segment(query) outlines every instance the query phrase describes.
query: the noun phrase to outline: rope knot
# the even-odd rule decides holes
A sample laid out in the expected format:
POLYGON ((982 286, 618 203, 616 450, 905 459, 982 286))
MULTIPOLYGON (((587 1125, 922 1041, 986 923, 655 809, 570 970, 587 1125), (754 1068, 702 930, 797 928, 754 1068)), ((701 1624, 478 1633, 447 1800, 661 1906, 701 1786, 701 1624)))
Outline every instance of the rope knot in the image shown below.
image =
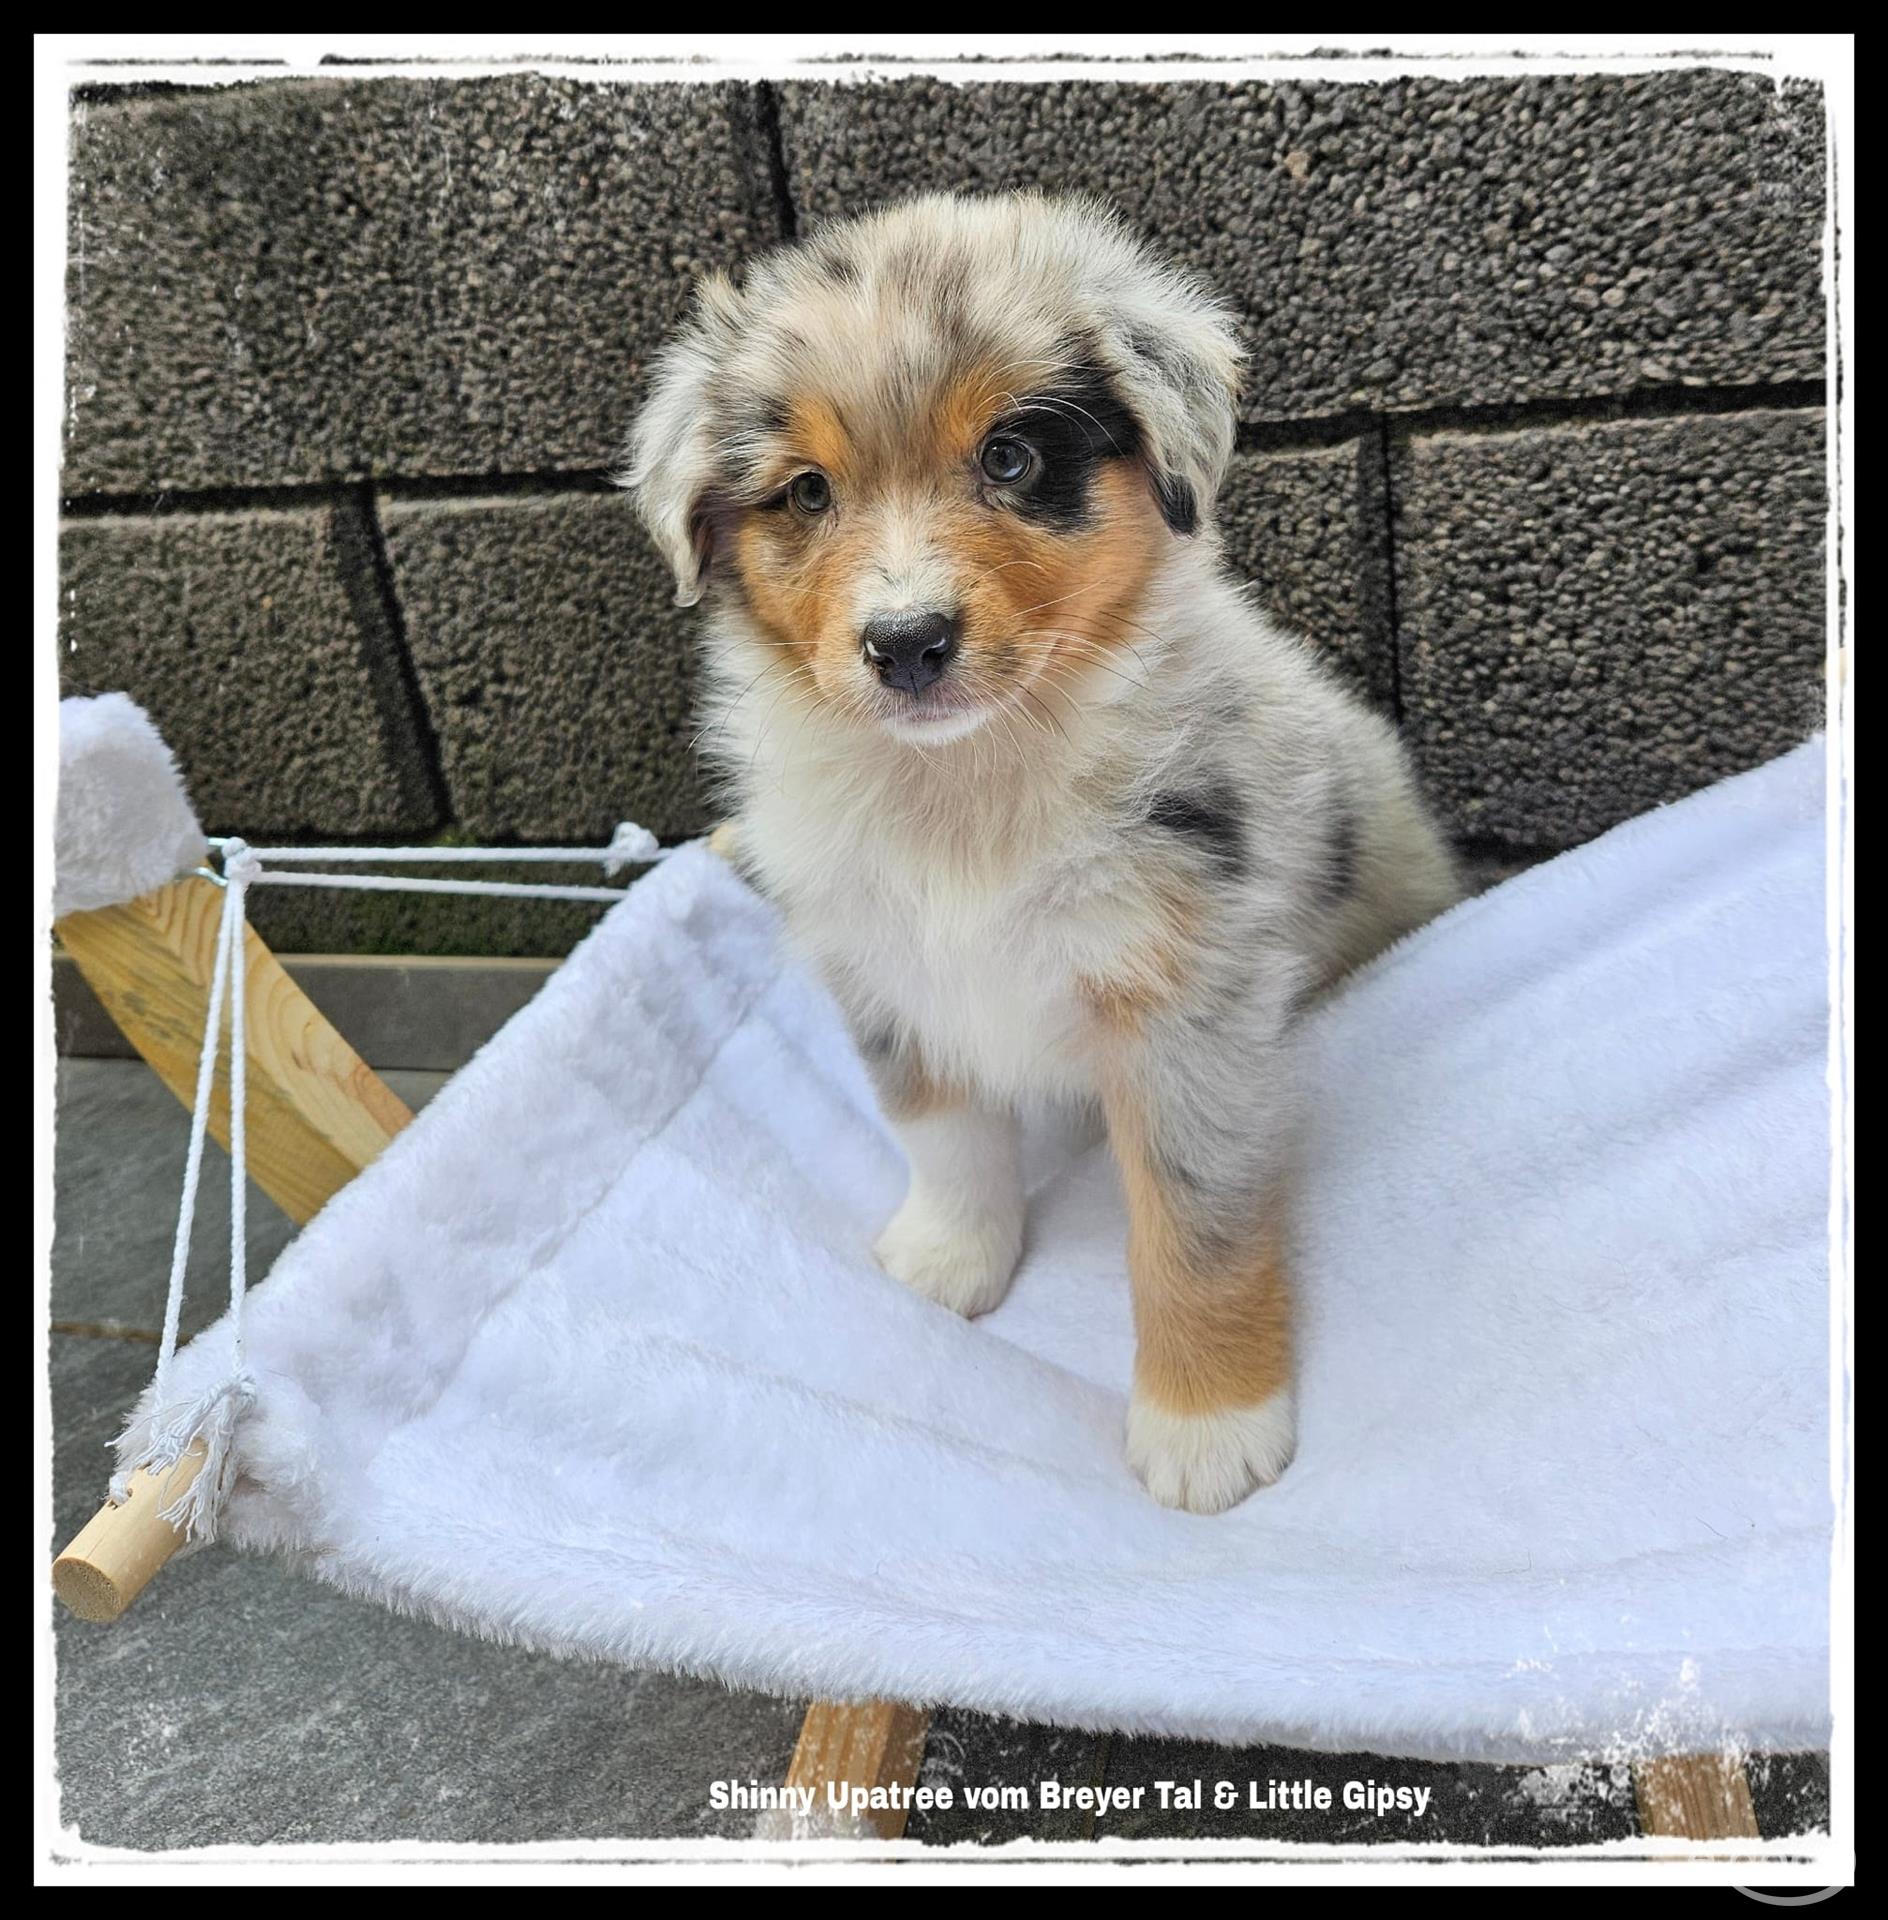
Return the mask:
POLYGON ((224 841, 222 848, 222 873, 226 881, 233 885, 245 886, 252 883, 263 871, 261 860, 241 837, 230 837, 224 841))
POLYGON ((659 858, 662 850, 656 836, 649 830, 634 822, 624 821, 617 825, 608 846, 604 869, 606 876, 613 878, 628 865, 648 863, 659 858))

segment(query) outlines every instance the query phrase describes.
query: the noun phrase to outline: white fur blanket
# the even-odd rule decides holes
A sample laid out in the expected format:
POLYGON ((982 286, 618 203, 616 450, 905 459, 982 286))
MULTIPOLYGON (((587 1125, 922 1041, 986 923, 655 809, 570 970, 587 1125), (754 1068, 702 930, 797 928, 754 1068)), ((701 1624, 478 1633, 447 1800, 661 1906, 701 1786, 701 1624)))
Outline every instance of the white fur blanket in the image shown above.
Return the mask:
MULTIPOLYGON (((547 987, 290 1249, 252 1303, 248 1351, 260 1398, 242 1425, 227 1539, 292 1555, 318 1577, 478 1633, 803 1695, 911 1697, 1087 1725, 1399 1754, 1533 1762, 1715 1745, 1819 1745, 1827 1717, 1829 1174, 1821 752, 1820 744, 1630 825, 1459 908, 1358 977, 1312 1020, 1313 1125, 1297 1229, 1304 1314, 1300 1453, 1279 1485, 1214 1519, 1161 1510, 1142 1493, 1121 1454, 1131 1339, 1121 1197, 1105 1148, 1043 1148, 1024 1268, 1001 1312, 964 1324, 877 1273, 868 1246, 899 1198, 903 1174, 828 1000, 779 953, 773 914, 704 849, 689 849, 642 880, 547 987)), ((225 1371, 227 1332, 213 1329, 178 1357, 181 1393, 225 1371)))

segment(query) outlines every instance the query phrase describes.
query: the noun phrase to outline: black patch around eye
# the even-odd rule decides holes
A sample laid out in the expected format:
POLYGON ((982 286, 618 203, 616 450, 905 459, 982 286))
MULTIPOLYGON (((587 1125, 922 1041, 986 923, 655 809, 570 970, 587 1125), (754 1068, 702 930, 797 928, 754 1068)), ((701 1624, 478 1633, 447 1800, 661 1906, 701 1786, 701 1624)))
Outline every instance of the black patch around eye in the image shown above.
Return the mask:
POLYGON ((995 426, 997 436, 1025 441, 1039 456, 1035 474, 1011 496, 1011 504, 1023 517, 1063 527, 1087 525, 1094 472, 1104 460, 1133 457, 1142 445, 1138 425, 1116 396, 1101 368, 1083 363, 1054 386, 1024 397, 995 426))
POLYGON ((1246 872, 1245 811, 1239 796, 1230 784, 1220 781, 1189 790, 1174 790, 1155 795, 1146 815, 1148 823, 1192 841, 1207 853, 1218 870, 1226 879, 1238 878, 1246 872))

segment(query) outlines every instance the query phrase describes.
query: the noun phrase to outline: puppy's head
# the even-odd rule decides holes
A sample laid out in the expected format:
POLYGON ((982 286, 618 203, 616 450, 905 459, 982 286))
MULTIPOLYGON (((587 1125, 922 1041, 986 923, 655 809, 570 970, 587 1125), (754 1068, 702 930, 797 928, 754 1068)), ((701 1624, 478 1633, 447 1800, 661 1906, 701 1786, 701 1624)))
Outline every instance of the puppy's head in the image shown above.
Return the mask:
POLYGON ((726 595, 746 618, 734 623, 832 707, 921 744, 965 734, 1045 681, 1064 697, 1137 639, 1136 606, 1161 561, 1207 519, 1232 446, 1239 351, 1230 314, 1195 282, 1159 262, 1110 215, 1092 204, 1020 196, 989 200, 930 197, 834 227, 758 263, 742 290, 717 275, 663 355, 632 440, 627 481, 677 580, 679 602, 726 595))

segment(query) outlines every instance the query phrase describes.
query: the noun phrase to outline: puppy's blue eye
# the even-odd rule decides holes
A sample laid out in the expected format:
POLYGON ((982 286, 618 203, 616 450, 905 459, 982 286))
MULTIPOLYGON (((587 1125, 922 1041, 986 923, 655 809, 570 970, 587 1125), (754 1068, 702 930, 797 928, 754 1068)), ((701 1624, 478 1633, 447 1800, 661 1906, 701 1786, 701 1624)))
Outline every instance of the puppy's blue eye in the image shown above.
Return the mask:
POLYGON ((824 513, 832 504, 832 490, 827 477, 815 470, 797 475, 788 486, 788 494, 794 505, 803 512, 814 515, 824 513))
POLYGON ((985 443, 980 459, 981 470, 990 481, 1002 485, 1014 485, 1028 475, 1035 463, 1034 451, 1020 440, 998 436, 985 443))

